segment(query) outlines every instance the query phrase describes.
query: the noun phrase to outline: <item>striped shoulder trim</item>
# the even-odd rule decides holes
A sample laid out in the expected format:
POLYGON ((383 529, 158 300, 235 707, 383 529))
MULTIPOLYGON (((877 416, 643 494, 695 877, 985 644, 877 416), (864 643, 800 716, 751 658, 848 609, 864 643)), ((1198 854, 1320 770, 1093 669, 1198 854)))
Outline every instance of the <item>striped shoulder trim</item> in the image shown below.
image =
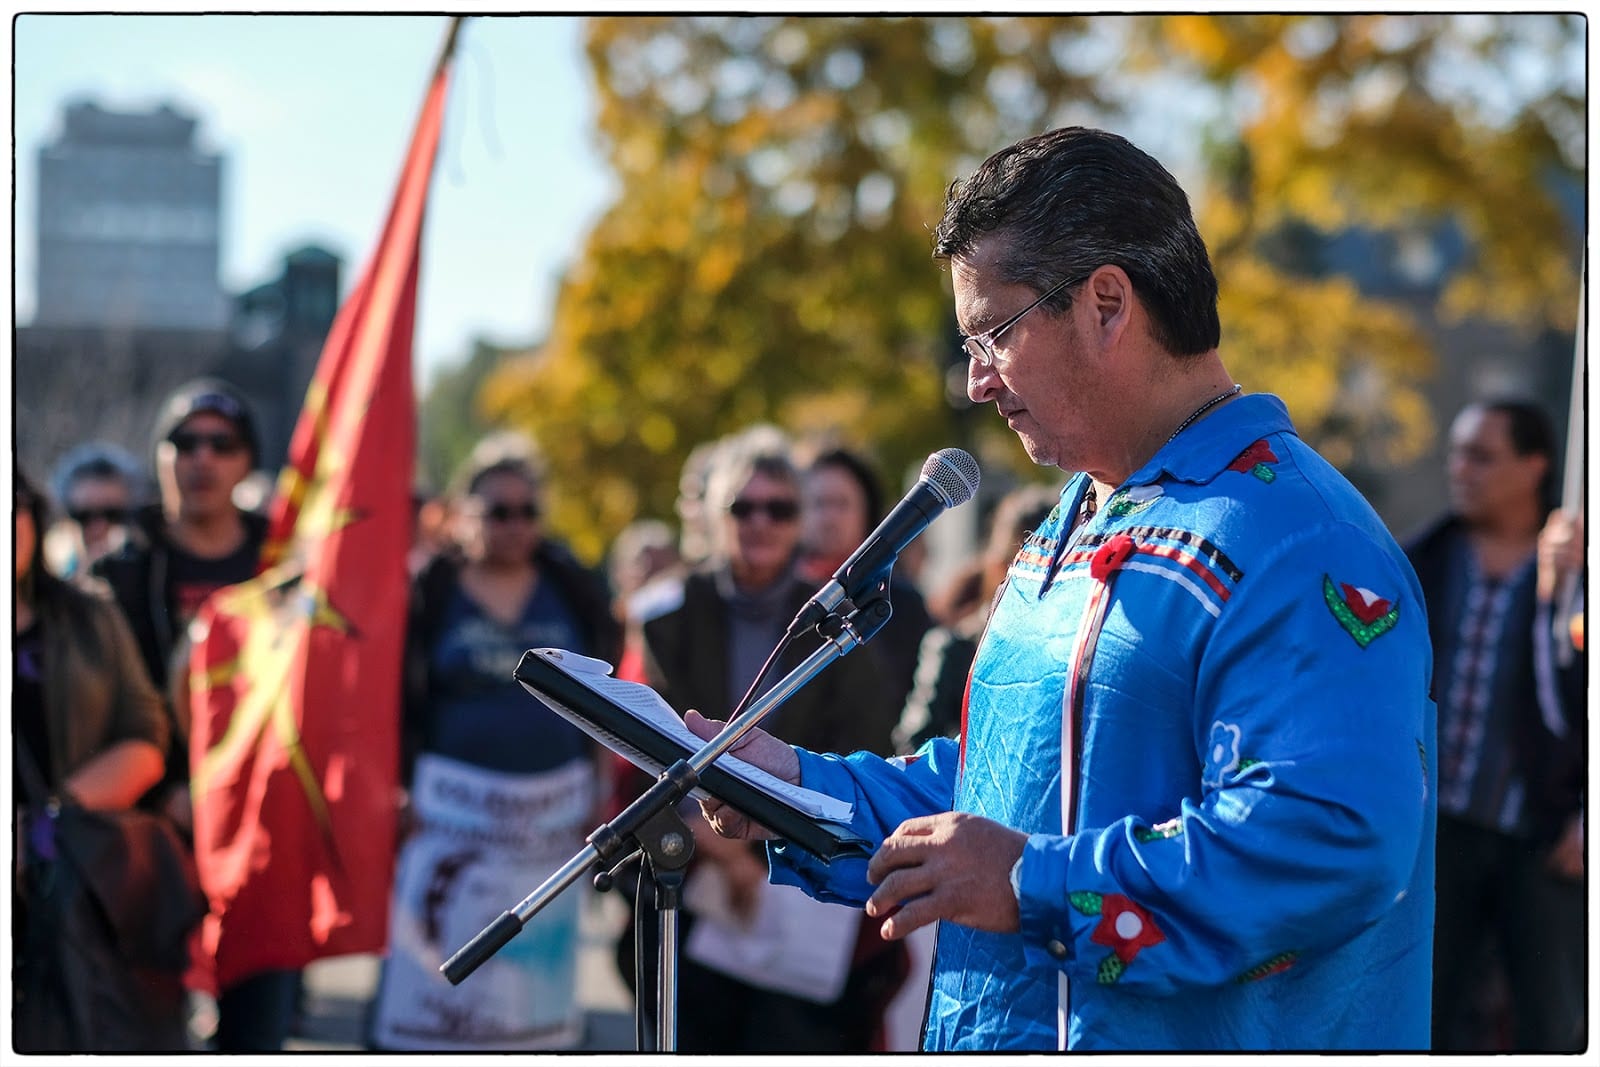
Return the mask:
MULTIPOLYGON (((1136 527, 1116 533, 1135 538, 1135 549, 1120 568, 1153 575, 1180 585, 1213 617, 1218 617, 1244 573, 1222 551, 1198 535, 1179 529, 1163 527, 1136 527)), ((1094 554, 1112 535, 1099 535, 1086 539, 1066 555, 1061 568, 1062 576, 1080 577, 1086 575, 1094 554)))

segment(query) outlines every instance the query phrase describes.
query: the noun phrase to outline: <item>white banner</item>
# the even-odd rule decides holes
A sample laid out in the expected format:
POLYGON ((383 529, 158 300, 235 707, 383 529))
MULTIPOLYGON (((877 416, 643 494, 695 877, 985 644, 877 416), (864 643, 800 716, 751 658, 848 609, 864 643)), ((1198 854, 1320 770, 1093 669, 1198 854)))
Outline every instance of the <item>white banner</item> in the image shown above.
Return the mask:
POLYGON ((516 1051, 573 1047, 581 1039, 583 1018, 576 997, 581 891, 569 888, 533 917, 520 933, 456 987, 437 971, 442 963, 582 849, 593 811, 594 769, 586 759, 537 775, 492 772, 427 753, 418 759, 411 800, 420 827, 402 846, 398 857, 389 946, 375 1009, 373 1039, 381 1049, 431 1051, 516 1051))
POLYGON ((696 914, 696 920, 683 948, 687 958, 752 985, 827 1005, 836 1001, 845 988, 862 910, 815 900, 795 886, 760 883, 751 915, 738 916, 729 899, 727 883, 719 869, 704 861, 689 875, 684 891, 683 906, 696 914))

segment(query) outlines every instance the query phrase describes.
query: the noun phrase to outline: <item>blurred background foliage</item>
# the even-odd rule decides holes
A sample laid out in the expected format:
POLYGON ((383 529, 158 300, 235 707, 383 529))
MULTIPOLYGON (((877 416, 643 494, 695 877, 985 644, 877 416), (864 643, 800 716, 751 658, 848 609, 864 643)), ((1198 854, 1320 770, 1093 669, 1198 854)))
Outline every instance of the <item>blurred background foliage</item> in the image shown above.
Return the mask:
POLYGON ((592 17, 586 43, 599 100, 596 135, 622 189, 563 281, 548 338, 525 350, 480 349, 426 399, 423 433, 443 471, 486 425, 510 423, 532 433, 550 461, 552 524, 591 560, 630 519, 670 516, 681 464, 695 444, 764 419, 798 434, 869 448, 895 482, 939 446, 967 446, 985 466, 1034 476, 1004 423, 966 407, 947 272, 929 256, 946 186, 1004 144, 1058 125, 1097 125, 1123 133, 1165 162, 1189 191, 1221 283, 1224 361, 1247 389, 1281 394, 1305 437, 1340 465, 1381 466, 1417 457, 1438 430, 1420 388, 1441 365, 1418 318, 1483 318, 1530 331, 1573 328, 1581 229, 1562 213, 1556 183, 1584 180, 1586 90, 1581 15, 1234 14, 1041 17, 592 17), (1366 294, 1322 256, 1326 236, 1361 229, 1423 244, 1450 226, 1466 250, 1430 308, 1366 294))

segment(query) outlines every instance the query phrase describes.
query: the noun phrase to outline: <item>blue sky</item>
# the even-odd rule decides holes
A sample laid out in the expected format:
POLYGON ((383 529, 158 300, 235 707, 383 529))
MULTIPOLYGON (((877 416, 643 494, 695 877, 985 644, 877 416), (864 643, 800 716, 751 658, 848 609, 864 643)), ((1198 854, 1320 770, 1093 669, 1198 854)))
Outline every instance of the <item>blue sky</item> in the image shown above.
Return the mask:
MULTIPOLYGON (((251 15, 48 14, 18 16, 11 22, 14 74, 16 315, 25 324, 33 312, 34 208, 38 148, 56 135, 65 101, 88 96, 111 108, 148 108, 169 99, 199 117, 202 144, 225 154, 221 283, 233 293, 275 277, 284 253, 307 242, 320 242, 343 256, 348 287, 372 248, 447 20, 439 14, 251 15)), ((475 337, 515 344, 541 338, 552 312, 555 282, 617 187, 593 148, 593 96, 582 46, 582 18, 524 15, 469 18, 463 31, 427 224, 416 342, 417 377, 425 384, 438 367, 466 356, 475 337)), ((1120 130, 1156 152, 1186 183, 1195 130, 1215 104, 1208 96, 1170 89, 1151 93, 1161 107, 1146 109, 1120 130)), ((1482 93, 1549 74, 1523 65, 1523 77, 1467 78, 1482 93)))
MULTIPOLYGON (((14 70, 16 316, 27 324, 33 312, 34 216, 38 149, 59 133, 63 102, 76 97, 94 98, 107 108, 147 109, 167 99, 198 117, 201 144, 224 155, 221 281, 233 293, 276 277, 284 253, 311 241, 322 244, 345 258, 344 286, 352 284, 374 244, 448 19, 438 15, 43 15, 20 16, 11 23, 14 70)), ((592 145, 593 106, 578 17, 523 16, 468 19, 463 28, 425 231, 415 353, 419 384, 468 353, 474 337, 520 344, 542 336, 552 311, 555 281, 616 189, 592 145)))

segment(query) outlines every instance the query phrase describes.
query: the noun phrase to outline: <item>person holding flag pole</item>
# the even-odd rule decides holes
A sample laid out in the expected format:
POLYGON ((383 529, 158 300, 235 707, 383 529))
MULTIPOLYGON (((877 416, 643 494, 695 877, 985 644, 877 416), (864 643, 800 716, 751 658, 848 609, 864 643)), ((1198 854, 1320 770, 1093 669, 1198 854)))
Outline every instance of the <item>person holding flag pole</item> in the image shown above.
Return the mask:
MULTIPOLYGON (((1551 421, 1541 406, 1524 398, 1494 397, 1467 404, 1451 422, 1447 463, 1450 509, 1405 546, 1424 590, 1436 668, 1434 687, 1439 704, 1437 883, 1431 1048, 1436 1051, 1574 1052, 1584 1045, 1582 830, 1584 779, 1583 664, 1560 662, 1551 623, 1566 575, 1582 573, 1581 525, 1576 515, 1552 509, 1560 447, 1551 421), (1504 977, 1505 1025, 1482 1008, 1488 976, 1504 977), (1474 964, 1497 949, 1496 971, 1474 964)), ((1579 457, 1568 451, 1568 489, 1579 457)))
MULTIPOLYGON (((1585 510, 1584 396, 1585 314, 1587 281, 1586 252, 1580 272, 1580 292, 1574 349, 1561 502, 1539 534, 1537 548, 1536 621, 1534 668, 1541 710, 1546 723, 1564 723, 1564 711, 1559 694, 1559 677, 1572 673, 1574 661, 1584 654, 1585 588, 1584 584, 1585 510)), ((1581 882, 1584 876, 1584 821, 1581 806, 1566 822, 1549 856, 1551 871, 1569 880, 1581 882)))
MULTIPOLYGON (((224 993, 263 972, 298 970, 318 958, 383 950, 395 845, 401 675, 411 523, 415 409, 411 362, 423 220, 461 17, 451 18, 376 251, 333 323, 300 415, 270 508, 270 524, 257 577, 211 595, 191 626, 187 693, 196 860, 211 907, 198 936, 191 984, 224 993)), ((249 1051, 271 1051, 281 1046, 290 1025, 285 1009, 249 1028, 249 1051)))

